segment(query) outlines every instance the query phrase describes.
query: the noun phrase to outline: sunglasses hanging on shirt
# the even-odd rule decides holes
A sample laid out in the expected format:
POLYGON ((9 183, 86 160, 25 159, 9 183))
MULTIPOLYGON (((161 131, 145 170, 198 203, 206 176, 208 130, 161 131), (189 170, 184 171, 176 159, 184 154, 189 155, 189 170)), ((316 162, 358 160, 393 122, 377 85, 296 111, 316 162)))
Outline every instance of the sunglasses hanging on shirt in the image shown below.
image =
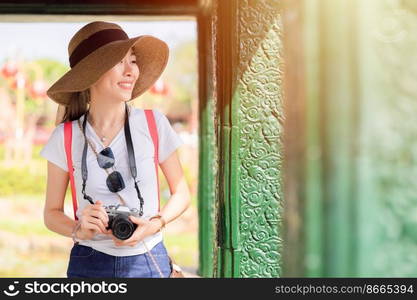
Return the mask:
MULTIPOLYGON (((125 188, 125 184, 121 175, 119 171, 114 171, 108 175, 106 182, 107 186, 111 192, 116 193, 124 189, 125 188)), ((97 160, 100 167, 104 169, 108 169, 113 167, 115 162, 114 154, 113 153, 110 147, 106 147, 106 148, 101 151, 101 152, 97 154, 97 160)))
MULTIPOLYGON (((113 167, 115 162, 115 157, 110 147, 107 147, 98 153, 95 148, 86 137, 86 124, 89 111, 88 109, 84 116, 82 128, 78 119, 79 126, 84 136, 85 142, 82 157, 82 180, 83 178, 82 192, 85 200, 89 201, 91 204, 95 204, 92 198, 85 193, 85 188, 88 175, 87 165, 86 161, 88 144, 90 146, 97 157, 98 165, 105 170, 108 174, 106 181, 107 186, 112 193, 117 193, 125 188, 125 184, 122 175, 117 171, 109 173, 107 169, 113 167)), ((137 171, 135 158, 129 123, 129 113, 127 104, 125 102, 125 116, 124 131, 126 140, 129 164, 130 171, 134 180, 136 190, 140 205, 139 214, 141 217, 143 214, 143 207, 144 201, 140 193, 136 178, 137 176, 137 171)), ((117 194, 124 206, 126 205, 121 197, 117 194)))

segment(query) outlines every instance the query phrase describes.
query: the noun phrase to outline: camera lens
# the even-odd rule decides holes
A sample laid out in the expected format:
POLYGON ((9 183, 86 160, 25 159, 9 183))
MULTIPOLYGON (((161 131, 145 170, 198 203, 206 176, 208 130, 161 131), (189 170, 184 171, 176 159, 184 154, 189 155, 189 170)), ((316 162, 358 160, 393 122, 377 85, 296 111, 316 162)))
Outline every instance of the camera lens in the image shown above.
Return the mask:
POLYGON ((129 238, 133 233, 135 230, 137 226, 136 224, 132 223, 129 219, 127 215, 119 214, 121 215, 116 216, 112 224, 112 229, 113 235, 117 238, 121 240, 125 240, 129 238))

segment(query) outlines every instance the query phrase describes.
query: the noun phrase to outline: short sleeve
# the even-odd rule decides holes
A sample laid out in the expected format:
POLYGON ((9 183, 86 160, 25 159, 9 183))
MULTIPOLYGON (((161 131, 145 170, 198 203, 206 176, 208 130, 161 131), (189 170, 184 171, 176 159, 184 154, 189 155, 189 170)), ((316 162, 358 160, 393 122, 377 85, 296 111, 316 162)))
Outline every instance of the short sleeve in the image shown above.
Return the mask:
POLYGON ((56 165, 65 171, 68 172, 67 162, 64 144, 64 123, 61 123, 54 129, 46 144, 44 146, 40 152, 40 155, 56 165))
POLYGON ((156 115, 158 135, 159 149, 158 148, 159 156, 158 158, 160 163, 164 162, 174 151, 184 143, 183 141, 173 128, 170 123, 167 117, 162 113, 156 110, 156 115))

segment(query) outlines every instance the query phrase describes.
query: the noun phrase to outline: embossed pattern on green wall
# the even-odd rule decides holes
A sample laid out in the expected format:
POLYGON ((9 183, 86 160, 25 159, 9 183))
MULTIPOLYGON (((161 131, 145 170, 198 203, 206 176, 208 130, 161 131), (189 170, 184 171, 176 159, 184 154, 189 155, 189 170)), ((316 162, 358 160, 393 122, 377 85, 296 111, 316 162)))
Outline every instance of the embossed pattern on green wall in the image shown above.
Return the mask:
POLYGON ((281 251, 282 247, 281 230, 282 198, 283 193, 282 180, 283 151, 282 138, 283 121, 282 86, 283 59, 282 52, 282 29, 280 9, 280 1, 239 1, 238 14, 238 42, 240 46, 239 52, 238 81, 232 104, 232 161, 237 159, 236 169, 231 171, 237 171, 237 188, 232 190, 232 200, 239 203, 239 225, 239 277, 279 277, 281 273, 281 251))

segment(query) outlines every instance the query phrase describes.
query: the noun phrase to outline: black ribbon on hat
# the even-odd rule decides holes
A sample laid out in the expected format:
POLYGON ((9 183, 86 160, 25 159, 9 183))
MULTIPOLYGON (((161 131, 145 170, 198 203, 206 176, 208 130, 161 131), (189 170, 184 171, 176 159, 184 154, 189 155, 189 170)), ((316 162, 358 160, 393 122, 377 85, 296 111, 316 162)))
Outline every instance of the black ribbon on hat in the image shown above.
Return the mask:
POLYGON ((119 40, 124 40, 129 39, 128 35, 124 31, 120 29, 106 29, 97 32, 93 34, 89 37, 81 42, 75 49, 72 53, 69 59, 70 63, 70 67, 72 68, 80 61, 85 57, 93 52, 99 48, 111 42, 119 40))

